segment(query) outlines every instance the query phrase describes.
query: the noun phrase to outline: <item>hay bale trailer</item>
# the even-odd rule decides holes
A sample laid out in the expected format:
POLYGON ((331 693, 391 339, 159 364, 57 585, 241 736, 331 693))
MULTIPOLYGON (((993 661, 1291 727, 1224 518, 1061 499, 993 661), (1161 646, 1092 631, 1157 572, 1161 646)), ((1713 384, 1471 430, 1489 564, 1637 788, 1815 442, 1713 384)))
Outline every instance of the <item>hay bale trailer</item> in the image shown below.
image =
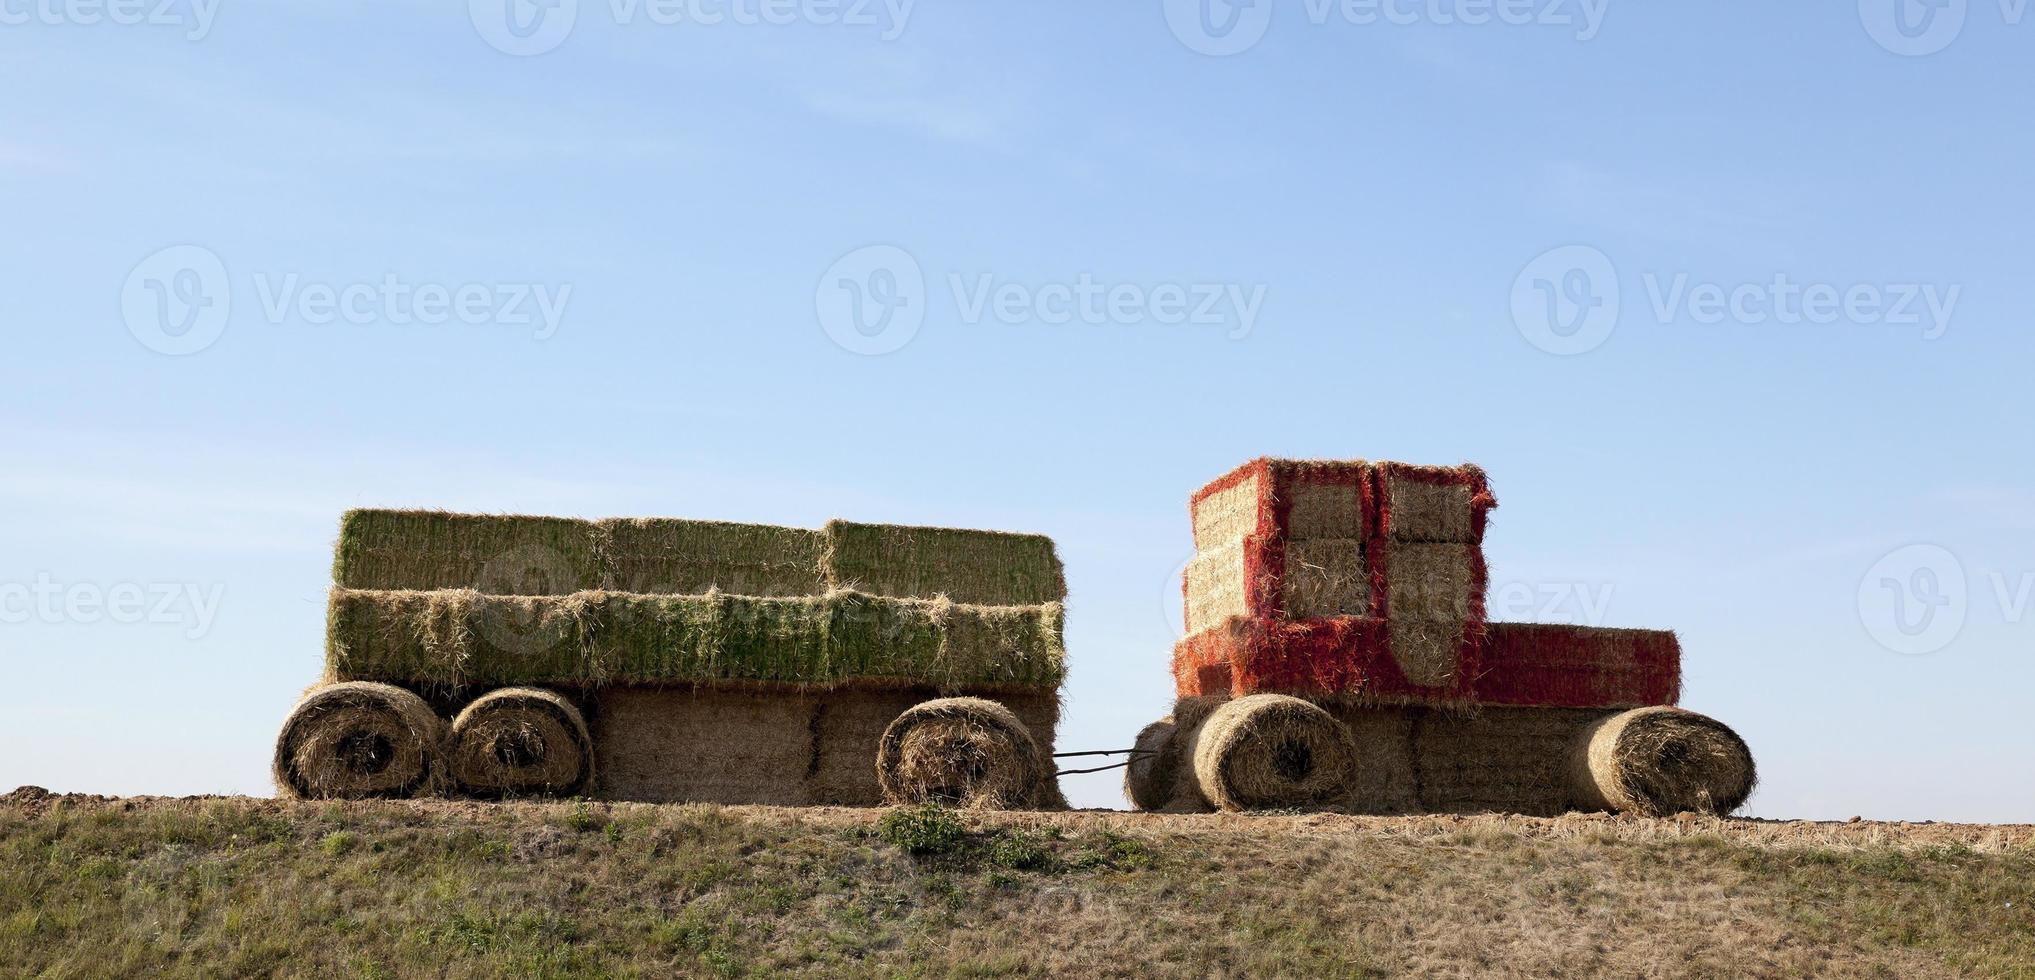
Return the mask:
POLYGON ((1483 472, 1474 466, 1257 459, 1219 478, 1194 495, 1189 508, 1197 554, 1184 575, 1186 634, 1172 653, 1178 699, 1172 714, 1140 732, 1125 791, 1140 809, 1181 811, 1317 807, 1369 813, 1501 811, 1548 815, 1579 808, 1660 814, 1689 810, 1726 814, 1743 804, 1754 784, 1753 758, 1735 732, 1710 718, 1678 708, 1680 649, 1672 632, 1485 621, 1486 568, 1481 547, 1486 519, 1495 502, 1483 472))
POLYGON ((1062 571, 1051 540, 1037 535, 833 522, 819 530, 673 519, 584 520, 357 509, 343 517, 329 604, 324 676, 290 712, 275 746, 274 777, 284 795, 309 798, 583 795, 617 800, 859 805, 926 800, 999 808, 1062 806, 1050 759, 1064 671, 1062 571))

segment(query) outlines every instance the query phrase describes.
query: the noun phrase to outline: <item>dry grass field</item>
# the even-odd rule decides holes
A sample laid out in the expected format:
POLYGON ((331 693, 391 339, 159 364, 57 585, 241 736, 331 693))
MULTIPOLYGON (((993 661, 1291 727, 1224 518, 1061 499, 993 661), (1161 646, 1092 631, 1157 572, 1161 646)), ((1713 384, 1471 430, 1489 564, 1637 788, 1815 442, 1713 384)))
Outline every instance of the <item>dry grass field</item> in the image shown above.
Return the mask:
POLYGON ((1096 812, 1029 814, 574 803, 290 803, 248 798, 126 799, 51 796, 27 788, 0 799, 0 975, 70 977, 155 975, 373 977, 765 975, 868 976, 1154 975, 1159 976, 2035 976, 2035 827, 1462 816, 1375 818, 1327 815, 1173 816, 1096 812))

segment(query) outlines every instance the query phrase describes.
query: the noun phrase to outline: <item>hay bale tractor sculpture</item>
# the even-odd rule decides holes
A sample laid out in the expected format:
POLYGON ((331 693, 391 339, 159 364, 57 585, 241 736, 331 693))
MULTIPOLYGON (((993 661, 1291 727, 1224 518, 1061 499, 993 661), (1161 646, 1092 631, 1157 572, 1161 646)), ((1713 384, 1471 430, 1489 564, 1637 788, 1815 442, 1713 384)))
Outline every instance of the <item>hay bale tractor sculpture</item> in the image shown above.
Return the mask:
POLYGON ((581 795, 620 800, 809 804, 866 804, 936 800, 963 806, 1011 808, 1062 806, 1050 760, 1064 665, 1062 572, 1050 539, 1034 535, 834 522, 819 530, 682 520, 579 520, 359 509, 342 519, 328 613, 325 677, 291 711, 278 738, 272 769, 283 795, 306 798, 581 795))
POLYGON ((1126 794, 1139 809, 1181 812, 1307 807, 1380 814, 1496 810, 1539 815, 1585 808, 1656 815, 1687 811, 1728 814, 1747 800, 1755 779, 1753 760, 1739 736, 1710 718, 1672 706, 1679 695, 1679 647, 1672 632, 1485 621, 1486 570, 1481 545, 1487 512, 1496 505, 1481 469, 1384 463, 1259 459, 1230 472, 1193 495, 1190 510, 1196 554, 1184 576, 1187 633, 1172 653, 1178 699, 1170 716, 1143 729, 1126 775, 1126 794))

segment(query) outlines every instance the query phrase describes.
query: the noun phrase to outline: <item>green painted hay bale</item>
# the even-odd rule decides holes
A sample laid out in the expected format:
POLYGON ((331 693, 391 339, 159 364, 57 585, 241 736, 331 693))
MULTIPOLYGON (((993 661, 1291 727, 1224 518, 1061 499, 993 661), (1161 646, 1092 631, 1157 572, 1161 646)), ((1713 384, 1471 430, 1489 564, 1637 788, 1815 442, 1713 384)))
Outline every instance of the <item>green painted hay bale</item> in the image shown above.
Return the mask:
POLYGON ((824 538, 819 531, 779 526, 656 518, 603 520, 597 525, 609 563, 610 587, 623 592, 655 594, 702 594, 713 591, 749 596, 819 595, 826 590, 822 561, 824 538))
POLYGON ((590 592, 554 597, 490 596, 464 589, 429 592, 334 589, 328 621, 327 668, 334 680, 380 680, 442 690, 509 685, 592 687, 604 684, 772 683, 819 687, 846 685, 1056 687, 1065 673, 1061 606, 980 607, 937 601, 888 599, 843 591, 819 597, 669 596, 590 592))
POLYGON ((790 683, 823 683, 827 676, 829 611, 825 599, 816 597, 760 598, 713 594, 702 596, 665 596, 612 594, 603 598, 602 627, 589 656, 601 663, 609 680, 627 683, 770 681, 790 683))
POLYGON ((829 627, 830 681, 850 677, 877 678, 922 678, 937 683, 934 672, 938 671, 943 639, 942 605, 930 602, 890 599, 842 590, 829 596, 829 627))
POLYGON ((326 671, 331 680, 379 680, 437 689, 525 684, 581 686, 604 681, 584 654, 598 625, 597 592, 553 597, 487 595, 469 590, 409 591, 334 590, 329 603, 326 671))
POLYGON ((837 520, 826 525, 826 562, 830 585, 883 596, 929 598, 943 596, 956 602, 987 605, 1033 605, 1064 600, 1064 575, 1049 537, 988 531, 863 524, 837 520))
POLYGON ((343 515, 334 566, 335 584, 346 588, 427 590, 466 589, 501 595, 561 595, 602 586, 607 574, 592 523, 562 518, 454 514, 430 511, 353 510, 343 515))
POLYGON ((944 631, 938 662, 947 684, 962 683, 1057 687, 1064 678, 1064 608, 1059 602, 1032 606, 986 606, 955 604, 944 610, 944 631))

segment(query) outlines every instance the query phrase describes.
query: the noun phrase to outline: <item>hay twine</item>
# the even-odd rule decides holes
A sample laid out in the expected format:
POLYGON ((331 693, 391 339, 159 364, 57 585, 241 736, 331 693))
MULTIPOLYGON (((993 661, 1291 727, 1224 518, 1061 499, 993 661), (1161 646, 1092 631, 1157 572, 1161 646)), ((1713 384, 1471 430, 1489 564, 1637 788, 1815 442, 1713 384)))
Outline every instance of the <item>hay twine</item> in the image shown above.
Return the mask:
POLYGON ((1190 750, 1195 778, 1206 800, 1223 811, 1318 806, 1335 801, 1344 794, 1355 769, 1355 746, 1348 728, 1318 706, 1293 697, 1259 693, 1230 701, 1215 709, 1192 737, 1190 750))
POLYGON ((485 694, 468 705, 453 722, 447 755, 451 776, 464 792, 484 797, 580 795, 591 783, 594 772, 594 752, 588 729, 579 710, 569 700, 554 692, 533 688, 503 688, 485 694))
POLYGON ((281 796, 304 799, 402 798, 435 794, 442 789, 444 768, 441 750, 445 723, 416 694, 392 685, 370 682, 344 682, 313 688, 291 711, 278 738, 271 771, 281 796))
POLYGON ((976 698, 946 698, 924 702, 903 712, 887 727, 878 746, 877 773, 884 800, 894 806, 933 801, 966 809, 1017 809, 1035 806, 1053 795, 1053 788, 1044 777, 1048 767, 1029 731, 1010 710, 997 702, 976 698))
POLYGON ((1179 764, 1177 753, 1173 751, 1176 726, 1171 716, 1146 726, 1138 733, 1130 759, 1126 767, 1124 790, 1126 798, 1137 810, 1154 811, 1163 808, 1173 795, 1179 764))
POLYGON ((1569 751, 1571 788, 1577 807, 1659 817, 1687 811, 1724 816, 1738 809, 1750 797, 1757 780, 1756 767, 1745 741, 1729 727, 1704 715, 1674 707, 1656 706, 1621 712, 1599 720, 1578 734, 1569 751))

